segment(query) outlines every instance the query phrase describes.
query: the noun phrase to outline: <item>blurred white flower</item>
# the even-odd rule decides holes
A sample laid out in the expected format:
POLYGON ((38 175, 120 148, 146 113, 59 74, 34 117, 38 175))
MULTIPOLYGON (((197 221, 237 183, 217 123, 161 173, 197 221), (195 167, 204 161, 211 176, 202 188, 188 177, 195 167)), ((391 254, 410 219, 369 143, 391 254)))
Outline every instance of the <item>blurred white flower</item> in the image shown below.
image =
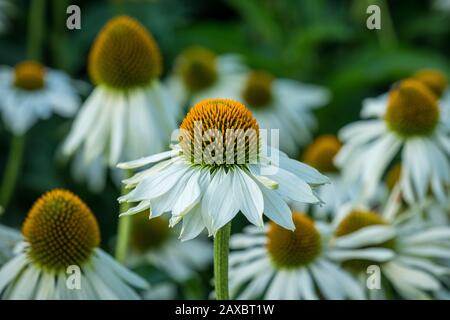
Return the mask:
POLYGON ((302 213, 293 212, 293 217, 296 228, 294 232, 290 231, 272 223, 260 229, 252 226, 246 228, 243 234, 236 234, 231 237, 230 245, 233 250, 230 256, 230 290, 231 296, 241 299, 285 299, 289 300, 308 299, 365 299, 363 288, 350 274, 329 258, 331 253, 328 244, 329 234, 329 227, 320 221, 315 223, 309 217, 302 213))
POLYGON ((389 166, 397 156, 400 156, 401 171, 399 182, 404 199, 409 203, 417 201, 423 201, 429 189, 440 201, 445 202, 447 198, 447 187, 450 183, 450 164, 449 160, 450 150, 450 118, 444 116, 445 111, 432 91, 419 80, 407 79, 395 85, 389 93, 378 98, 365 101, 362 113, 363 117, 376 117, 376 119, 364 120, 346 126, 339 132, 339 139, 345 143, 334 160, 346 179, 360 186, 360 192, 363 198, 370 198, 376 191, 380 181, 389 166))
POLYGON ((98 226, 95 217, 88 207, 76 196, 68 191, 60 190, 54 190, 42 196, 32 207, 24 223, 22 230, 24 241, 18 244, 15 254, 0 270, 0 298, 5 299, 106 299, 136 299, 140 298, 133 288, 147 289, 148 285, 142 278, 122 266, 106 253, 99 248, 100 235, 98 226))
POLYGON ((367 278, 366 268, 372 264, 380 267, 382 280, 380 290, 368 290, 368 295, 372 298, 388 298, 392 288, 401 297, 407 299, 428 299, 441 290, 443 278, 450 273, 450 269, 440 259, 450 259, 450 228, 444 225, 434 226, 428 223, 418 216, 415 210, 402 211, 398 187, 393 192, 384 210, 382 215, 363 207, 343 206, 334 223, 334 233, 335 237, 331 243, 334 248, 332 258, 343 263, 343 265, 356 273, 364 284, 367 278))
POLYGON ((54 113, 64 117, 72 117, 76 112, 79 106, 80 102, 78 95, 69 76, 60 71, 47 68, 37 62, 29 61, 25 61, 18 64, 13 68, 5 66, 0 67, 0 110, 6 127, 15 135, 22 135, 28 131, 38 120, 50 118, 54 113))
POLYGON ((125 161, 138 158, 144 155, 162 151, 170 142, 170 135, 175 128, 179 110, 168 91, 159 81, 162 66, 160 52, 154 39, 141 24, 126 15, 111 19, 104 27, 95 40, 89 56, 89 75, 97 86, 82 107, 63 146, 63 153, 69 156, 75 153, 82 155, 74 160, 80 163, 75 170, 84 170, 90 186, 94 187, 97 191, 103 187, 106 176, 105 166, 116 166, 118 161, 125 161))

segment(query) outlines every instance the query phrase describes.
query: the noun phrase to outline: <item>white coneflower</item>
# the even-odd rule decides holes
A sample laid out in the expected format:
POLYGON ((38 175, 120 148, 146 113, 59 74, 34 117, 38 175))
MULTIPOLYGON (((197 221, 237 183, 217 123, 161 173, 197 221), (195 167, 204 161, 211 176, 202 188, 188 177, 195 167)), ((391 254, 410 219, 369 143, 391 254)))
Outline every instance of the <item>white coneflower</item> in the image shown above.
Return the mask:
POLYGON ((392 288, 400 297, 408 299, 421 299, 430 298, 442 289, 441 279, 450 273, 450 268, 444 265, 440 259, 450 259, 450 248, 448 244, 450 239, 450 228, 446 226, 433 226, 428 224, 411 212, 398 213, 399 197, 394 191, 394 201, 390 201, 382 215, 364 208, 354 208, 344 211, 338 217, 335 223, 335 238, 333 242, 335 260, 343 262, 343 266, 353 271, 366 281, 366 270, 368 266, 375 265, 380 267, 382 279, 379 279, 379 290, 368 290, 368 294, 373 298, 386 298, 392 288), (384 256, 392 256, 384 261, 379 260, 384 256), (368 255, 365 259, 360 259, 365 253, 368 255))
POLYGON ((21 233, 17 230, 0 224, 0 266, 2 265, 12 257, 14 248, 22 239, 21 233))
POLYGON ((239 102, 226 99, 209 99, 196 104, 190 111, 180 126, 179 143, 173 146, 172 150, 119 165, 122 169, 132 169, 154 164, 151 168, 145 170, 126 180, 126 188, 135 188, 118 200, 122 202, 138 202, 137 206, 122 214, 129 215, 150 208, 150 218, 158 217, 166 212, 171 213, 170 225, 173 226, 182 221, 180 239, 185 240, 196 238, 206 226, 210 235, 214 235, 214 267, 216 295, 218 299, 228 299, 228 244, 232 219, 240 212, 254 225, 263 226, 263 214, 277 223, 291 230, 295 228, 290 210, 286 202, 320 203, 314 193, 312 187, 321 185, 330 181, 315 169, 294 160, 272 148, 271 154, 277 161, 271 160, 265 153, 267 149, 260 135, 259 126, 250 112, 239 102))
POLYGON ((68 191, 60 190, 54 190, 42 196, 32 207, 24 223, 22 231, 24 240, 15 256, 0 269, 0 298, 5 299, 139 299, 138 295, 133 288, 147 289, 147 283, 141 278, 116 262, 106 253, 99 248, 100 238, 99 229, 95 217, 88 207, 76 196, 68 191), (73 287, 68 285, 69 267, 75 267, 71 272, 74 277, 80 277, 71 283, 73 287), (80 274, 72 273, 79 267, 80 274))
POLYGON ((292 232, 272 223, 264 229, 258 229, 252 226, 246 228, 244 234, 236 234, 231 237, 231 247, 235 249, 230 256, 230 293, 238 299, 287 299, 291 300, 304 299, 364 299, 364 291, 361 285, 347 272, 342 269, 334 262, 328 258, 329 251, 327 243, 329 237, 326 226, 319 222, 315 223, 303 213, 293 212, 293 218, 296 229, 292 232))
POLYGON ((217 56, 214 52, 206 48, 197 46, 193 46, 184 50, 176 59, 173 73, 168 79, 168 85, 177 101, 182 105, 198 102, 203 99, 201 97, 206 96, 213 98, 218 97, 210 94, 218 90, 222 91, 233 86, 233 82, 238 74, 240 75, 247 71, 247 67, 244 66, 239 56, 234 54, 226 54, 217 56))
POLYGON ((13 68, 5 66, 0 67, 0 111, 3 116, 3 120, 7 128, 15 135, 20 136, 24 134, 40 119, 47 119, 54 113, 66 117, 72 117, 76 112, 80 102, 79 98, 71 80, 68 75, 60 71, 47 68, 38 62, 30 61, 25 61, 18 64, 13 68))
POLYGON ((129 251, 126 260, 126 264, 132 267, 149 264, 168 274, 172 278, 180 283, 188 280, 195 276, 198 272, 205 269, 208 265, 212 263, 212 245, 205 239, 196 238, 191 241, 184 242, 180 242, 174 232, 174 230, 169 228, 167 219, 163 217, 158 217, 149 221, 148 212, 143 212, 133 216, 132 226, 130 233, 130 240, 129 251))
POLYGON ((364 198, 371 197, 376 189, 387 168, 396 156, 400 155, 402 168, 399 182, 404 199, 409 203, 423 200, 429 189, 440 201, 447 201, 446 188, 450 181, 450 165, 449 161, 450 149, 450 123, 447 118, 443 116, 443 109, 439 103, 435 94, 421 81, 414 79, 408 79, 402 81, 392 88, 387 98, 387 104, 380 101, 366 105, 363 111, 363 116, 375 116, 377 119, 365 120, 349 125, 342 129, 339 137, 345 143, 335 160, 346 178, 361 185, 361 193, 364 198))
MULTIPOLYGON (((146 154, 160 152, 170 143, 170 135, 176 124, 178 109, 168 91, 159 81, 162 68, 161 56, 158 46, 149 32, 138 21, 126 16, 112 18, 104 27, 97 37, 90 52, 88 69, 90 76, 96 87, 82 107, 64 144, 63 151, 67 156, 77 152, 81 153, 79 168, 84 168, 88 171, 95 166, 114 166, 118 162, 137 158, 146 154)), ((103 185, 100 180, 90 183, 100 189, 103 185)), ((87 178, 104 179, 104 175, 94 175, 87 178)))
POLYGON ((259 133, 259 127, 252 115, 240 102, 224 99, 211 99, 200 102, 193 107, 180 126, 180 141, 172 150, 119 165, 123 169, 137 168, 156 163, 153 167, 145 170, 126 180, 127 187, 135 189, 120 198, 120 202, 138 202, 138 205, 123 214, 128 215, 150 208, 150 218, 155 218, 166 212, 171 212, 170 226, 174 226, 182 220, 181 239, 186 240, 194 238, 206 227, 211 235, 231 221, 241 211, 249 221, 258 226, 263 226, 263 214, 280 225, 291 230, 295 228, 290 210, 286 203, 287 199, 302 203, 320 203, 311 187, 327 183, 328 179, 313 168, 291 159, 281 152, 279 162, 280 167, 276 168, 269 158, 263 154, 259 133), (212 151, 204 140, 206 134, 215 130, 219 150, 212 151), (231 151, 224 146, 234 145, 231 151), (265 169, 272 171, 265 174, 265 169))

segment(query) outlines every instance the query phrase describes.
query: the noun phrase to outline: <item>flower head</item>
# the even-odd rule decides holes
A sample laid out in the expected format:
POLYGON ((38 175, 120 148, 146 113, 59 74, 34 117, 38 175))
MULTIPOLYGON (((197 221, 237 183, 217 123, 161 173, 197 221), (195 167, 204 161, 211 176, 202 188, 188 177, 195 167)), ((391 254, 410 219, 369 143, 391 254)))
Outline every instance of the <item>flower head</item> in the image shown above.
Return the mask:
POLYGON ((61 271, 66 269, 70 265, 80 265, 86 262, 91 256, 95 248, 99 246, 100 242, 100 236, 98 224, 92 212, 76 195, 64 190, 54 190, 45 194, 40 198, 36 202, 31 209, 24 223, 22 231, 24 238, 29 244, 30 248, 28 252, 30 258, 35 264, 52 271, 61 271))
POLYGON ((43 65, 37 62, 31 61, 25 61, 16 65, 14 69, 14 85, 18 88, 25 90, 38 90, 43 88, 45 84, 45 73, 46 71, 43 65))
POLYGON ((269 231, 267 233, 267 249, 271 257, 274 264, 279 268, 291 269, 307 265, 320 254, 321 246, 321 237, 312 220, 304 214, 293 212, 293 221, 295 225, 295 230, 291 231, 281 227, 273 223, 271 223, 269 231))
POLYGON ((337 170, 334 164, 334 159, 336 155, 339 151, 342 145, 342 144, 335 135, 324 135, 319 137, 312 143, 307 147, 303 155, 303 159, 305 163, 314 167, 322 172, 336 172, 337 170))
POLYGON ((390 129, 403 136, 428 135, 432 133, 438 123, 440 111, 438 107, 436 97, 425 85, 418 81, 409 79, 400 82, 390 93, 385 118, 390 129))
POLYGON ((177 60, 176 63, 176 71, 181 77, 186 87, 193 92, 205 89, 213 84, 216 80, 218 76, 216 56, 212 51, 202 47, 191 47, 184 50, 177 60))
POLYGON ((413 78, 421 82, 426 86, 439 98, 442 96, 448 85, 447 77, 443 73, 438 70, 434 69, 422 69, 414 74, 413 78))
POLYGON ((222 149, 222 160, 227 159, 226 164, 235 161, 240 164, 249 164, 253 157, 257 156, 259 148, 259 126, 249 110, 242 104, 236 101, 225 99, 209 99, 196 104, 189 112, 181 124, 180 129, 181 133, 180 138, 180 144, 184 155, 192 155, 188 160, 193 163, 197 160, 197 156, 202 157, 201 164, 206 165, 211 165, 215 162, 212 154, 210 158, 207 153, 208 143, 200 141, 202 147, 195 149, 195 143, 205 135, 213 132, 214 137, 218 139, 218 147, 222 149), (232 144, 232 154, 227 153, 230 149, 232 144), (240 152, 241 147, 245 148, 245 152, 240 152))
POLYGON ((119 16, 109 21, 103 28, 97 37, 90 52, 89 61, 89 73, 93 82, 97 84, 103 84, 112 88, 125 89, 148 85, 154 79, 158 77, 161 73, 162 68, 161 55, 158 46, 150 33, 137 21, 127 16, 119 16))
POLYGON ((272 84, 274 79, 272 75, 265 71, 251 71, 248 76, 242 94, 247 104, 256 107, 261 107, 268 106, 272 100, 272 84))

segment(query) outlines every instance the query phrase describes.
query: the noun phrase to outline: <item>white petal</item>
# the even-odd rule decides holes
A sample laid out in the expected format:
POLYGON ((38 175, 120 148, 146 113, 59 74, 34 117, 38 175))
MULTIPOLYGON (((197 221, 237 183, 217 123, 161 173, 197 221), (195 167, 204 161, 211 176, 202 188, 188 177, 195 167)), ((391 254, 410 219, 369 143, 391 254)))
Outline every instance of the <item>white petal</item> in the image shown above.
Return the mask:
POLYGON ((13 258, 3 266, 0 270, 0 294, 6 286, 12 281, 13 281, 16 276, 21 272, 23 268, 27 263, 27 258, 26 254, 21 254, 13 258))
POLYGON ((236 201, 236 204, 240 210, 247 218, 254 225, 262 227, 264 223, 262 218, 264 207, 264 202, 263 197, 261 191, 256 182, 251 179, 246 173, 242 172, 239 169, 232 172, 233 176, 233 184, 235 197, 232 201, 236 201))
POLYGON ((272 220, 279 225, 289 230, 295 230, 295 226, 292 219, 292 213, 289 207, 281 197, 275 192, 271 190, 268 190, 263 187, 262 186, 261 190, 264 200, 264 215, 272 220))
POLYGON ((144 166, 152 163, 159 162, 163 160, 167 159, 175 155, 179 154, 180 150, 170 150, 164 152, 153 155, 135 160, 118 164, 117 167, 123 169, 132 169, 144 166))
POLYGON ((395 253, 392 250, 383 248, 366 248, 368 249, 348 250, 333 250, 327 253, 329 258, 336 260, 341 261, 353 259, 361 259, 375 261, 380 262, 384 262, 392 259, 395 257, 395 253))
POLYGON ((197 204, 188 214, 183 217, 183 223, 180 235, 180 240, 185 241, 190 240, 198 236, 203 230, 205 226, 201 212, 201 204, 197 204))
POLYGON ((290 172, 280 168, 277 173, 273 176, 273 180, 277 181, 279 183, 279 187, 277 191, 282 195, 291 199, 291 200, 306 203, 318 203, 319 201, 312 191, 311 187, 305 182, 290 172))
POLYGON ((112 117, 111 134, 109 163, 112 166, 116 165, 119 160, 121 156, 125 139, 126 125, 126 106, 125 97, 119 96, 116 98, 118 99, 116 108, 112 117))
POLYGON ((234 196, 233 176, 230 171, 227 173, 220 168, 215 174, 203 198, 202 205, 202 211, 205 212, 212 217, 213 225, 214 229, 217 230, 232 220, 239 210, 233 198, 234 196))
POLYGON ((345 236, 339 237, 334 240, 334 244, 338 247, 347 248, 353 248, 362 247, 375 244, 379 244, 384 242, 394 237, 396 233, 394 227, 388 226, 377 225, 375 226, 370 226, 363 228, 345 236))

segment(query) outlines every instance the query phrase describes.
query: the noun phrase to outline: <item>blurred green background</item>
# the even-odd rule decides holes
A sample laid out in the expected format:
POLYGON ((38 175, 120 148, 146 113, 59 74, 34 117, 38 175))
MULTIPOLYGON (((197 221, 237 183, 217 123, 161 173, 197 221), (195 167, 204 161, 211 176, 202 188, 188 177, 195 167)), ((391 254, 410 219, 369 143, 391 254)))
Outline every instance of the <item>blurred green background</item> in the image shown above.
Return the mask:
MULTIPOLYGON (((202 45, 220 53, 241 53, 249 66, 270 71, 274 75, 322 85, 330 89, 333 97, 328 105, 317 111, 320 126, 317 133, 335 133, 344 125, 357 119, 362 99, 386 91, 392 83, 422 67, 435 67, 449 75, 450 31, 450 12, 437 8, 434 1, 395 1, 267 0, 183 0, 111 1, 89 0, 81 1, 47 0, 44 36, 44 62, 48 66, 65 70, 75 78, 88 81, 86 70, 87 55, 94 37, 109 18, 119 13, 135 17, 153 33, 161 48, 164 58, 164 75, 170 72, 175 57, 184 48, 191 45, 202 45), (379 4, 382 10, 382 28, 379 32, 366 29, 367 9, 368 4, 379 4), (81 7, 81 30, 67 30, 65 24, 67 16, 66 8, 71 3, 81 7)), ((98 218, 102 233, 103 247, 111 249, 111 238, 116 232, 118 206, 115 200, 118 196, 118 189, 110 183, 102 194, 90 194, 85 185, 74 183, 67 165, 57 161, 57 150, 70 127, 71 121, 55 117, 34 126, 27 136, 24 164, 14 198, 3 219, 3 223, 19 227, 31 205, 42 193, 58 186, 72 190, 88 203, 98 218)), ((16 14, 12 19, 10 31, 0 37, 0 65, 12 65, 26 58, 26 42, 30 1, 15 0, 16 14)), ((9 148, 10 135, 0 124, 0 175, 2 174, 9 148)), ((206 297, 208 288, 200 286, 195 281, 186 288, 182 297, 206 297)), ((139 270, 155 278, 165 277, 153 270, 139 270)), ((210 273, 204 273, 202 283, 208 283, 210 273)))

